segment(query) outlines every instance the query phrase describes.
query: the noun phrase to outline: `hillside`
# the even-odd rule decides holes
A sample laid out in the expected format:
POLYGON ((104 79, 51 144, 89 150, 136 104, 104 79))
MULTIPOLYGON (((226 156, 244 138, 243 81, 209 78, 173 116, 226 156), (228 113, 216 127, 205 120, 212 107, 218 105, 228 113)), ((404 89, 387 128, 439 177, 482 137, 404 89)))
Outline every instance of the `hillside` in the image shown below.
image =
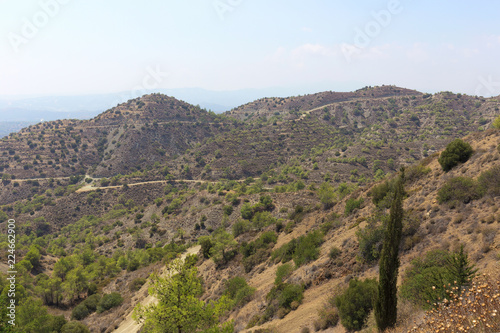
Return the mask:
MULTIPOLYGON (((110 309, 88 313, 79 319, 94 332, 113 332, 146 295, 144 284, 151 272, 160 270, 177 255, 202 239, 215 248, 212 252, 199 252, 196 266, 203 280, 203 300, 217 300, 224 292, 227 281, 240 276, 256 291, 229 312, 224 319, 233 319, 236 331, 251 332, 267 329, 279 332, 301 332, 307 326, 311 331, 328 299, 339 294, 352 278, 378 278, 377 257, 381 242, 377 235, 388 212, 387 197, 375 201, 373 187, 392 180, 400 166, 406 166, 405 230, 401 248, 401 285, 413 259, 422 257, 429 250, 457 251, 461 243, 480 272, 498 276, 500 205, 498 171, 500 167, 500 131, 488 128, 499 113, 499 98, 487 99, 445 92, 433 95, 385 85, 346 93, 327 92, 304 96, 261 99, 218 115, 161 94, 148 95, 119 105, 90 120, 64 120, 33 125, 1 141, 0 228, 6 243, 7 218, 16 219, 17 249, 19 283, 25 287, 24 300, 39 299, 50 315, 64 315, 67 321, 81 311, 90 297, 118 291, 123 299, 110 309), (293 250, 292 271, 284 275, 283 283, 303 287, 303 299, 295 305, 278 306, 267 296, 273 289, 278 268, 288 261, 278 249, 307 234, 311 243, 303 251, 314 253, 298 264, 293 250), (455 201, 438 201, 438 192, 454 177, 468 177, 478 182, 486 171, 493 190, 455 201), (443 148, 456 137, 463 137, 475 151, 469 160, 445 173, 437 160, 443 148), (360 242, 359 234, 371 238, 368 252, 360 242), (225 251, 221 258, 215 250, 221 243, 225 251)), ((420 315, 423 311, 413 303, 404 315, 420 315)), ((343 331, 339 322, 334 331, 343 331)))

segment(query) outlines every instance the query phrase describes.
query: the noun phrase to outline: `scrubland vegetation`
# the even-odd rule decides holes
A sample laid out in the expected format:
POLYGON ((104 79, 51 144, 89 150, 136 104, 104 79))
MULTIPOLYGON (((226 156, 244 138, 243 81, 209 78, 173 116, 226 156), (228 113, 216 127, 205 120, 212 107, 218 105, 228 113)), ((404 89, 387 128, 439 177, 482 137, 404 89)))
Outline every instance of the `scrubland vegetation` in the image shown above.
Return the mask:
MULTIPOLYGON (((348 330, 375 331, 381 325, 382 301, 389 293, 397 305, 398 318, 387 326, 390 332, 442 332, 498 332, 498 280, 492 268, 499 263, 498 238, 500 183, 500 135, 498 131, 498 101, 445 93, 427 96, 417 92, 383 87, 367 88, 345 96, 334 93, 258 100, 219 116, 163 95, 150 95, 113 108, 89 122, 61 121, 41 124, 2 140, 0 228, 11 218, 18 220, 16 282, 17 332, 112 332, 135 307, 135 317, 148 332, 262 332, 321 331, 341 324, 348 330), (141 304, 147 288, 160 303, 150 306, 141 304), (398 169, 405 165, 405 187, 398 192, 398 169), (202 250, 182 261, 180 255, 197 244, 202 250), (398 201, 402 204, 397 224, 393 212, 398 201), (137 151, 131 144, 143 140, 148 144, 137 151), (394 224, 400 236, 390 237, 394 224), (395 269, 395 278, 382 275, 395 269), (165 132, 177 139, 167 141, 165 132)), ((0 276, 0 325, 6 322, 8 280, 0 276)), ((0 242, 5 249, 9 241, 3 232, 0 242)))

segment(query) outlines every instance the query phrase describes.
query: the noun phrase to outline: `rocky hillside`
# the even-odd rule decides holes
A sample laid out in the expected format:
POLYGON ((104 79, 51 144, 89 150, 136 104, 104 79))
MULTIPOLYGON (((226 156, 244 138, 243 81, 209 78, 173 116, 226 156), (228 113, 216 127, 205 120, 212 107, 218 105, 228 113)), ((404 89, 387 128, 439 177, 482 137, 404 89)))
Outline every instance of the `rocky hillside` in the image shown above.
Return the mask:
MULTIPOLYGON (((45 178, 87 174, 96 177, 109 177, 147 170, 150 178, 162 179, 157 171, 167 165, 173 177, 185 179, 239 179, 249 176, 259 176, 264 172, 298 161, 304 167, 310 167, 303 159, 317 159, 319 166, 328 167, 331 173, 338 173, 341 180, 347 180, 354 169, 369 179, 375 161, 392 158, 397 165, 417 160, 443 147, 447 140, 464 135, 479 128, 487 128, 498 111, 498 100, 494 98, 486 99, 451 93, 423 94, 410 90, 388 86, 364 89, 351 93, 339 93, 327 92, 297 97, 264 99, 255 101, 219 116, 170 97, 158 94, 148 95, 117 106, 88 121, 67 120, 43 123, 31 126, 2 140, 0 146, 0 171, 5 179, 45 178), (370 154, 373 148, 379 155, 370 154)), ((389 171, 391 166, 382 166, 382 170, 389 171)))
MULTIPOLYGON (((158 270, 191 245, 202 242, 196 266, 204 282, 203 300, 218 299, 236 276, 256 290, 235 304, 223 320, 234 319, 236 331, 304 332, 320 324, 324 311, 333 311, 328 300, 340 294, 351 278, 377 278, 382 225, 388 213, 392 179, 401 165, 406 167, 405 229, 401 249, 400 284, 404 284, 412 260, 435 248, 453 253, 463 243, 471 261, 483 272, 497 274, 499 255, 500 189, 500 132, 493 129, 486 130, 498 113, 499 100, 444 93, 428 95, 409 90, 385 86, 348 93, 326 93, 283 99, 263 99, 218 116, 164 95, 148 95, 113 108, 89 121, 65 120, 34 125, 0 142, 3 178, 0 197, 0 228, 5 237, 8 217, 17 220, 17 249, 19 280, 26 290, 18 305, 38 304, 48 319, 58 315, 84 323, 94 332, 112 332, 144 297, 144 284, 151 271, 158 270), (475 151, 468 161, 445 173, 437 161, 441 151, 453 138, 463 137, 475 151), (303 298, 275 303, 284 298, 283 289, 298 294, 299 288, 303 298), (112 308, 105 308, 98 299, 112 297, 112 308), (442 188, 453 188, 451 198, 443 197, 442 188), (279 272, 282 285, 275 282, 279 266, 279 272), (102 305, 91 307, 89 298, 102 305), (119 303, 115 292, 124 299, 119 303), (458 182, 459 188, 449 187, 458 182)), ((417 301, 410 299, 406 315, 422 313, 417 301)), ((7 253, 2 252, 3 263, 7 261, 7 253)))

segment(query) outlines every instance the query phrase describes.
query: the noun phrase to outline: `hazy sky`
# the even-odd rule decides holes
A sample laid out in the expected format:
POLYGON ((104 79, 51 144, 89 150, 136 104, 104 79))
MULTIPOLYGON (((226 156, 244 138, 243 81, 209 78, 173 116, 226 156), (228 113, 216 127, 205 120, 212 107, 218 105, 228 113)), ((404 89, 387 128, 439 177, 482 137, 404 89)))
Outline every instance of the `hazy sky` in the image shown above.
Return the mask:
POLYGON ((450 91, 488 96, 500 94, 500 20, 500 2, 481 0, 430 1, 426 0, 354 1, 306 0, 99 0, 0 0, 0 95, 105 93, 145 88, 174 88, 197 87, 213 90, 230 90, 250 88, 289 87, 307 92, 325 90, 347 91, 370 85, 392 84, 427 92, 450 91))

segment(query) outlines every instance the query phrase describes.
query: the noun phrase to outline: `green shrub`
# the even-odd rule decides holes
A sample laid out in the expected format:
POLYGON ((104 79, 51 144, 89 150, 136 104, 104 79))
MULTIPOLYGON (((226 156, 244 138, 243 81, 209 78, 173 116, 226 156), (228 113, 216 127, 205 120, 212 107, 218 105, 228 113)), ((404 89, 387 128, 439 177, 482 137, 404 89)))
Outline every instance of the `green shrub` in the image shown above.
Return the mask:
POLYGON ((291 221, 287 223, 284 228, 284 232, 287 234, 291 233, 295 227, 295 222, 293 221, 291 221))
POLYGON ((278 297, 278 303, 279 307, 282 307, 287 309, 291 309, 293 302, 301 303, 303 299, 303 287, 299 285, 293 284, 284 284, 278 297))
POLYGON ((268 259, 270 255, 270 249, 276 244, 278 235, 273 231, 268 231, 263 233, 262 233, 260 237, 254 241, 249 243, 243 242, 240 248, 240 251, 243 255, 244 258, 242 262, 246 272, 252 271, 252 268, 268 259))
POLYGON ((447 145, 446 149, 442 152, 438 160, 443 170, 447 172, 460 163, 464 163, 472 156, 473 150, 471 146, 467 143, 460 139, 456 139, 447 145))
POLYGON ((100 313, 104 311, 108 310, 114 307, 121 305, 123 301, 123 299, 120 294, 116 292, 111 292, 113 293, 103 295, 97 307, 97 312, 100 313))
POLYGON ((296 223, 299 223, 303 218, 306 213, 303 206, 299 205, 298 205, 294 207, 294 211, 288 215, 288 218, 296 223))
POLYGON ((279 285, 282 284, 287 277, 290 276, 294 269, 293 265, 289 263, 287 263, 278 267, 276 272, 275 285, 279 285))
POLYGON ((323 234, 318 230, 314 230, 316 231, 310 232, 304 236, 299 237, 297 247, 296 247, 293 255, 293 259, 297 267, 309 262, 315 260, 319 257, 319 248, 323 241, 323 234))
POLYGON ((0 209, 0 223, 1 223, 8 220, 9 217, 8 216, 4 211, 0 209))
POLYGON ((249 243, 242 243, 240 250, 244 257, 248 257, 253 254, 257 251, 257 249, 272 247, 277 241, 278 236, 277 236, 276 232, 272 231, 268 231, 261 234, 256 240, 249 243))
POLYGON ((243 234, 249 231, 250 229, 250 224, 248 220, 238 220, 233 224, 232 229, 233 235, 235 238, 242 234, 243 234))
POLYGON ((242 277, 237 276, 226 281, 224 294, 229 296, 233 301, 235 306, 241 306, 248 302, 251 298, 255 291, 255 288, 250 287, 247 283, 245 279, 242 277))
POLYGON ((269 212, 265 211, 261 212, 256 212, 252 218, 252 228, 255 230, 261 230, 265 227, 276 222, 276 218, 273 217, 269 212))
POLYGON ((361 206, 363 202, 363 198, 360 198, 357 200, 353 198, 351 198, 346 201, 346 202, 344 214, 347 216, 351 214, 355 209, 359 209, 361 206))
POLYGON ((297 239, 293 238, 290 242, 286 243, 279 248, 274 251, 273 252, 271 257, 273 261, 278 262, 282 261, 280 262, 284 263, 290 261, 292 258, 294 253, 297 246, 297 239))
POLYGON ((259 248, 251 255, 243 259, 242 263, 244 268, 247 273, 251 271, 254 268, 261 263, 265 261, 269 258, 271 252, 267 249, 259 248))
POLYGON ((79 304, 72 310, 71 318, 74 319, 78 320, 82 320, 88 316, 91 313, 84 303, 83 302, 79 304))
POLYGON ((382 248, 385 229, 384 225, 378 225, 374 222, 370 222, 366 227, 357 231, 356 234, 358 240, 359 246, 360 255, 366 262, 370 263, 378 259, 380 255, 382 248))
POLYGON ((201 245, 201 250, 204 257, 208 259, 210 256, 210 251, 214 244, 209 236, 200 236, 197 243, 201 245))
POLYGON ((264 195, 266 196, 261 196, 259 199, 260 205, 261 203, 264 207, 264 209, 269 211, 270 210, 274 209, 275 206, 274 206, 272 198, 268 195, 264 195))
POLYGON ((468 282, 476 272, 473 267, 469 262, 467 255, 461 246, 459 252, 451 253, 441 250, 433 250, 426 253, 424 257, 415 259, 411 262, 411 266, 405 271, 400 291, 401 296, 424 308, 430 308, 435 302, 448 296, 446 292, 446 286, 451 284, 455 287, 460 287, 467 284, 468 282))
POLYGON ((58 316, 52 316, 50 321, 50 325, 52 329, 53 332, 61 332, 62 328, 67 322, 63 314, 58 316))
POLYGON ((335 298, 335 305, 338 307, 339 315, 342 325, 348 330, 360 330, 363 326, 370 312, 373 308, 373 304, 377 294, 377 289, 378 289, 376 280, 372 279, 368 279, 361 281, 355 278, 349 282, 349 286, 345 291, 345 292, 335 298))
POLYGON ((482 172, 477 181, 478 185, 479 194, 483 195, 487 194, 493 196, 500 196, 500 166, 496 166, 486 171, 482 172))
POLYGON ((372 202, 377 206, 384 200, 385 202, 379 206, 386 208, 390 207, 390 198, 394 196, 388 194, 394 193, 394 184, 395 184, 394 180, 386 180, 386 181, 378 185, 373 186, 369 193, 372 198, 372 202))
POLYGON ((82 302, 87 308, 90 312, 92 312, 96 311, 101 298, 101 296, 97 294, 95 294, 88 297, 86 298, 84 302, 82 302))
POLYGON ((454 177, 456 178, 449 179, 438 192, 437 198, 440 203, 448 203, 452 206, 454 206, 460 202, 468 203, 472 200, 477 199, 480 197, 476 183, 473 179, 465 177, 454 177))
POLYGON ((89 329, 82 323, 73 321, 67 323, 63 326, 62 327, 60 332, 63 333, 90 333, 89 329))
POLYGON ((423 258, 417 258, 412 261, 410 266, 404 273, 402 285, 400 289, 400 293, 402 297, 424 307, 429 307, 428 301, 433 301, 446 296, 443 286, 450 280, 445 266, 448 260, 449 254, 447 251, 439 250, 434 250, 426 253, 423 258))
POLYGON ((335 195, 334 188, 327 182, 323 182, 325 183, 322 183, 318 191, 318 196, 319 194, 320 201, 323 205, 324 210, 325 209, 332 208, 335 197, 335 195))
POLYGON ((318 230, 313 231, 296 239, 293 239, 276 250, 272 254, 272 259, 275 261, 280 261, 283 263, 287 262, 292 259, 293 259, 297 267, 317 259, 319 256, 319 247, 323 242, 323 234, 318 230))
POLYGON ((233 210, 233 206, 231 205, 227 205, 223 207, 224 214, 228 216, 232 214, 233 210))

